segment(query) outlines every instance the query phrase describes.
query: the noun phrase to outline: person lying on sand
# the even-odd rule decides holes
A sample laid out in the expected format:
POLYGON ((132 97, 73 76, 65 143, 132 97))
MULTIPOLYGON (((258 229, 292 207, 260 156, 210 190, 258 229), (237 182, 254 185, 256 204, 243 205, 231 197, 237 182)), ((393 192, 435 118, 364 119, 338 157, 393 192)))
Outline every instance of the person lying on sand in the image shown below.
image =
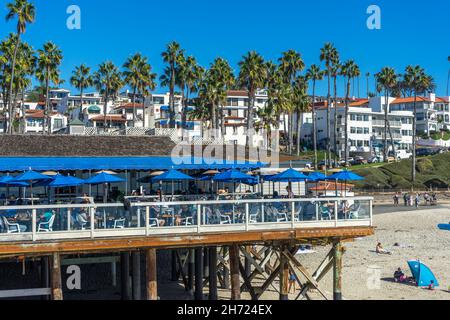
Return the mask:
POLYGON ((384 249, 381 243, 378 243, 376 247, 376 250, 375 250, 377 254, 384 254, 391 255, 392 253, 387 250, 384 249))

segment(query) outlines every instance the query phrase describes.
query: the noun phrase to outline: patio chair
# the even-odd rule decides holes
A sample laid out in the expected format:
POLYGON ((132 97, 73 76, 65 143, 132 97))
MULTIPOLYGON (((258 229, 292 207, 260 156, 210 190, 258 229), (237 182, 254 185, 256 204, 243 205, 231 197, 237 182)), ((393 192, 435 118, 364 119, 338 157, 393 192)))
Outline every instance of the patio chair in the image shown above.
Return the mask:
POLYGON ((7 219, 5 216, 2 217, 4 226, 6 229, 6 231, 8 234, 13 233, 21 233, 26 232, 27 228, 25 225, 21 225, 17 223, 10 223, 7 219))
POLYGON ((250 213, 249 218, 249 222, 250 224, 254 224, 259 223, 261 211, 259 207, 260 206, 253 206, 250 213))
POLYGON ((152 227, 157 227, 161 226, 159 224, 159 220, 156 218, 149 218, 149 226, 152 227))
POLYGON ((220 224, 222 225, 225 224, 232 224, 231 217, 227 215, 222 214, 219 209, 215 209, 216 216, 218 216, 220 220, 220 224))
POLYGON ((39 223, 37 232, 52 232, 53 230, 53 226, 55 218, 56 215, 54 214, 53 213, 49 220, 45 222, 41 222, 39 223))
POLYGON ((114 229, 124 229, 125 227, 126 219, 124 218, 120 218, 122 219, 118 219, 114 220, 114 229))
POLYGON ((88 223, 87 219, 85 218, 84 217, 82 214, 78 213, 76 216, 76 221, 80 227, 82 231, 83 230, 86 230, 86 226, 88 223))
POLYGON ((193 224, 193 217, 188 217, 180 219, 180 225, 184 226, 188 226, 193 224))
POLYGON ((322 221, 323 220, 332 220, 331 215, 330 209, 328 207, 321 205, 319 207, 319 213, 322 221))
POLYGON ((350 219, 359 219, 360 215, 364 214, 366 212, 361 208, 361 204, 359 203, 355 203, 355 204, 351 206, 349 210, 348 217, 350 219))
POLYGON ((300 204, 298 209, 294 214, 294 220, 295 222, 299 222, 301 221, 300 218, 302 214, 303 207, 300 204))
POLYGON ((283 212, 279 212, 278 209, 274 208, 272 209, 275 215, 277 223, 283 222, 287 222, 289 221, 288 218, 287 213, 283 212))

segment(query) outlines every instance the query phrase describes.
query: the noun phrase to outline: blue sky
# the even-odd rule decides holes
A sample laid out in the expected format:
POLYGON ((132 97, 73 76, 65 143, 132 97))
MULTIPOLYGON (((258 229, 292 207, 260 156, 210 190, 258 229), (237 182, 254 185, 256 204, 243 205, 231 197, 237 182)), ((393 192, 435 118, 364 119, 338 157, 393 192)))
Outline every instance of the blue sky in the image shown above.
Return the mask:
MULTIPOLYGON (((438 86, 437 94, 445 95, 449 65, 447 58, 450 54, 449 27, 447 23, 450 4, 448 0, 429 0, 425 3, 418 0, 318 0, 314 1, 292 0, 229 0, 225 1, 203 0, 113 0, 31 0, 35 4, 37 12, 36 22, 29 26, 24 39, 38 49, 46 41, 51 40, 62 48, 64 55, 61 76, 67 80, 75 66, 84 63, 95 68, 101 62, 108 59, 120 66, 131 53, 140 52, 148 56, 155 72, 160 73, 164 66, 160 56, 167 43, 173 40, 179 41, 187 53, 195 56, 201 65, 207 67, 215 57, 221 56, 228 59, 237 72, 237 65, 243 54, 250 50, 257 50, 267 59, 277 60, 283 51, 294 49, 301 53, 307 65, 319 62, 319 51, 325 42, 333 42, 340 52, 342 59, 353 59, 359 64, 363 74, 367 72, 375 73, 387 65, 394 67, 398 72, 402 72, 407 64, 420 64, 434 77, 438 86), (375 3, 381 8, 382 30, 370 30, 366 27, 367 7, 375 3), (81 30, 66 29, 67 7, 74 4, 81 8, 81 30)), ((15 30, 15 23, 0 20, 0 38, 15 30)), ((0 16, 5 17, 7 0, 0 0, 0 16)), ((365 77, 361 81, 361 96, 366 94, 365 77)), ((319 93, 325 94, 326 86, 324 82, 319 85, 319 93)), ((373 92, 373 79, 370 86, 373 92)), ((162 92, 165 88, 157 88, 162 92)))

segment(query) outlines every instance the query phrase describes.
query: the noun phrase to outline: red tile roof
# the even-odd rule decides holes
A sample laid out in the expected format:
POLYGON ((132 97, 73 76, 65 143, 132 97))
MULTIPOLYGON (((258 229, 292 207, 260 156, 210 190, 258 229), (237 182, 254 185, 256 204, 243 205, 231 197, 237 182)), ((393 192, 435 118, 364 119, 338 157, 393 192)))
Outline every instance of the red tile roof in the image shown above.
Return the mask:
POLYGON ((123 109, 140 108, 144 108, 144 104, 139 103, 135 103, 133 106, 133 103, 126 103, 128 104, 121 105, 115 108, 116 109, 123 109))
POLYGON ((244 90, 229 90, 227 93, 228 96, 247 97, 248 97, 248 92, 244 90))
POLYGON ((91 121, 99 122, 104 121, 105 121, 105 117, 106 119, 106 121, 125 122, 128 121, 121 115, 107 115, 106 116, 100 115, 92 118, 91 117, 91 121))

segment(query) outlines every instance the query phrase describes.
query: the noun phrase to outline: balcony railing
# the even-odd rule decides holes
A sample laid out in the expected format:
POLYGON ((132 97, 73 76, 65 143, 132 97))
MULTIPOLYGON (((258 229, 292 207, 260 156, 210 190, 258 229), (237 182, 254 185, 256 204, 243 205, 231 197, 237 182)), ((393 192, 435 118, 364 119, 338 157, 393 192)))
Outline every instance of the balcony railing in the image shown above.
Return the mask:
POLYGON ((0 242, 25 242, 59 240, 130 237, 135 236, 160 236, 193 235, 224 232, 270 231, 303 228, 369 227, 372 227, 372 206, 373 198, 362 197, 352 198, 321 198, 274 200, 246 200, 186 202, 165 202, 133 203, 127 208, 122 204, 94 204, 0 207, 1 231, 0 242))
MULTIPOLYGON (((373 126, 380 127, 384 127, 385 125, 385 121, 383 120, 373 120, 372 123, 373 126)), ((389 121, 391 128, 400 128, 402 127, 402 123, 399 121, 389 121)))

